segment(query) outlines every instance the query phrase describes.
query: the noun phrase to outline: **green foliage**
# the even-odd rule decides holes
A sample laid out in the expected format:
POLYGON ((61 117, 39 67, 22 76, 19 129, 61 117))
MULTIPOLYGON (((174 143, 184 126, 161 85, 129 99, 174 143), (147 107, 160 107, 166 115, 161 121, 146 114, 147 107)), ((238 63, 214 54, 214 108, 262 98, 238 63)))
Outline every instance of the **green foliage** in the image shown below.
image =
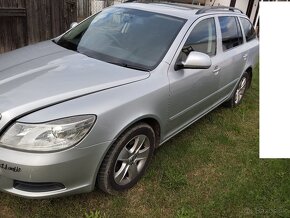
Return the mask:
POLYGON ((102 216, 101 212, 97 210, 95 212, 91 211, 89 213, 85 213, 85 218, 103 218, 106 216, 102 216))
POLYGON ((190 206, 188 205, 184 206, 183 206, 178 210, 177 211, 176 218, 192 218, 197 217, 195 210, 190 206))

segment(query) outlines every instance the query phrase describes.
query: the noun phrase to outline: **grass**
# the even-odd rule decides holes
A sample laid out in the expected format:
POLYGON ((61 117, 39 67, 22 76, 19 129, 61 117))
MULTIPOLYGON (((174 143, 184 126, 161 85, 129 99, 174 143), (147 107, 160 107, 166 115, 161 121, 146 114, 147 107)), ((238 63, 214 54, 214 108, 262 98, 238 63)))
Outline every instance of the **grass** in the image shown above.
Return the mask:
POLYGON ((109 196, 97 191, 91 193, 50 200, 27 200, 7 194, 0 193, 0 217, 89 217, 93 218, 110 217, 232 217, 258 216, 275 217, 290 217, 290 178, 288 174, 290 170, 289 160, 259 159, 259 71, 258 67, 255 71, 252 87, 248 92, 244 101, 240 106, 234 109, 228 109, 221 106, 175 137, 157 150, 153 161, 145 176, 135 188, 119 196, 109 196))

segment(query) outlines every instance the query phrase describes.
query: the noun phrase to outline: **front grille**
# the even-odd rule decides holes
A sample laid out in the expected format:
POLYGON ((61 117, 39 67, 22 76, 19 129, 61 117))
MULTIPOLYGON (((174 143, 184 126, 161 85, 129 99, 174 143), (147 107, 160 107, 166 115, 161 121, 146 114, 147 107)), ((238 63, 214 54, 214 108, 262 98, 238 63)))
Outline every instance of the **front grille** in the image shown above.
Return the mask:
POLYGON ((44 183, 33 183, 20 181, 14 180, 14 184, 13 186, 14 188, 22 191, 31 192, 47 192, 54 191, 62 189, 66 188, 65 187, 63 184, 59 183, 50 182, 44 183))

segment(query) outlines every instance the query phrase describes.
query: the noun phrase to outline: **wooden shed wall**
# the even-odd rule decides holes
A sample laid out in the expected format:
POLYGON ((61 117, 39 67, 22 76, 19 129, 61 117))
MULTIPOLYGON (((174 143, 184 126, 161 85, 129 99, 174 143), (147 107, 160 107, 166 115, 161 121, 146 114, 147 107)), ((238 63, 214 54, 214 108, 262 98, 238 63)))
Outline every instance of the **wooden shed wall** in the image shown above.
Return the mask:
POLYGON ((0 53, 6 52, 23 46, 29 44, 34 43, 52 38, 62 33, 68 29, 70 24, 71 23, 77 20, 77 0, 0 0, 0 53))

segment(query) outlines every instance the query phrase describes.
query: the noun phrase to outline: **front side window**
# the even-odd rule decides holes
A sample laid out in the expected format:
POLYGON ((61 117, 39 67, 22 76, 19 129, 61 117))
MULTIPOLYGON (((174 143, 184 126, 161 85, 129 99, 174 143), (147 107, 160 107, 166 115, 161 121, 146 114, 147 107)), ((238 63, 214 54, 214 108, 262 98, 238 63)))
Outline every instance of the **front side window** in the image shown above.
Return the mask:
POLYGON ((255 30, 253 26, 249 20, 245 18, 240 18, 242 25, 245 35, 246 39, 247 42, 255 38, 256 38, 256 34, 255 30))
POLYGON ((104 10, 95 16, 88 19, 61 37, 57 44, 63 47, 70 49, 99 60, 126 67, 143 70, 151 70, 157 66, 165 55, 174 40, 186 21, 183 19, 171 16, 145 11, 133 9, 113 7, 104 10))
POLYGON ((236 17, 230 16, 221 16, 223 17, 219 17, 219 20, 221 29, 222 37, 222 41, 223 49, 224 51, 235 47, 238 46, 243 43, 243 39, 240 26, 236 17))
POLYGON ((188 37, 182 49, 182 51, 179 57, 179 61, 185 61, 185 60, 190 52, 193 51, 201 52, 209 55, 210 56, 214 56, 216 53, 216 31, 214 18, 209 18, 199 22, 194 28, 188 37))
POLYGON ((203 20, 196 25, 190 34, 182 50, 187 54, 191 51, 196 51, 204 53, 209 55, 212 56, 216 54, 216 31, 214 18, 211 18, 203 20))

